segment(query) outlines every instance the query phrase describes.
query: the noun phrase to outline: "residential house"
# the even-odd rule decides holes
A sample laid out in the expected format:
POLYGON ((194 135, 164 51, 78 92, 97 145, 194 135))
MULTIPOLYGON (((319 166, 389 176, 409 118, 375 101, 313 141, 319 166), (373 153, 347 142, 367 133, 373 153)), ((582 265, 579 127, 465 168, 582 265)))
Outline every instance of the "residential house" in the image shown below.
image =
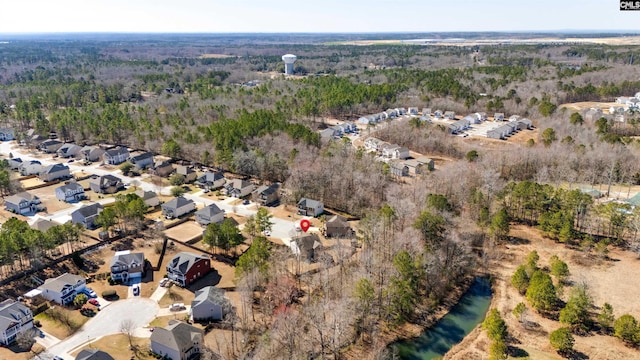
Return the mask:
POLYGON ((481 122, 475 115, 476 114, 470 114, 465 116, 460 120, 465 120, 469 122, 471 124, 477 124, 481 122))
POLYGON ((431 114, 431 108, 423 108, 422 111, 422 115, 425 116, 429 116, 430 118, 431 114))
POLYGON ((85 349, 81 351, 80 351, 76 357, 75 356, 75 360, 114 360, 114 358, 109 354, 101 350, 95 349, 85 349))
POLYGON ((225 290, 211 286, 206 286, 195 292, 195 297, 191 304, 191 318, 195 321, 221 321, 227 313, 232 310, 230 302, 225 296, 225 290))
POLYGON ((86 197, 83 186, 78 183, 74 181, 72 181, 67 184, 61 186, 55 189, 55 194, 57 199, 61 201, 70 202, 68 203, 77 202, 86 199, 86 197))
POLYGON ((134 166, 134 170, 137 171, 141 171, 147 168, 153 166, 154 162, 153 154, 149 152, 145 152, 143 153, 138 155, 132 156, 129 158, 129 162, 134 166))
POLYGON ((448 120, 455 120, 455 112, 453 111, 446 111, 444 114, 444 118, 448 120))
POLYGON ((396 109, 388 109, 382 113, 385 114, 385 118, 391 119, 395 118, 400 115, 396 109))
POLYGON ((264 185, 257 188, 252 194, 253 201, 263 206, 268 206, 274 204, 278 202, 280 197, 280 184, 276 183, 269 185, 264 185))
POLYGON ((226 181, 223 174, 219 172, 214 172, 208 171, 196 180, 195 185, 199 186, 205 190, 212 190, 223 187, 225 185, 226 181))
POLYGON ((27 192, 22 192, 5 198, 5 206, 6 210, 17 214, 24 215, 30 215, 42 210, 43 210, 40 199, 38 197, 27 192))
POLYGON ((174 169, 173 165, 168 161, 164 160, 160 161, 156 161, 153 166, 149 173, 153 175, 163 177, 167 177, 171 174, 173 173, 174 169))
POLYGON ((487 120, 487 116, 486 112, 479 112, 475 113, 475 115, 478 120, 482 122, 487 120))
POLYGON ((200 352, 200 348, 204 346, 204 331, 182 321, 174 320, 170 320, 167 327, 156 327, 150 337, 151 347, 151 351, 161 357, 167 360, 186 360, 196 358, 200 352))
POLYGON ((239 198, 249 195, 254 189, 254 185, 250 182, 245 180, 239 179, 235 179, 226 184, 225 187, 227 195, 239 198))
POLYGON ((43 218, 39 218, 29 226, 33 229, 38 230, 42 232, 45 232, 51 228, 55 226, 59 226, 60 224, 54 221, 45 219, 43 218))
POLYGON ((206 226, 211 223, 221 223, 224 219, 224 210, 222 210, 215 204, 211 204, 198 211, 195 214, 195 222, 201 225, 206 226))
POLYGON ((22 160, 19 158, 10 158, 12 159, 8 159, 9 168, 12 170, 19 170, 19 169, 22 164, 22 160))
POLYGON ((323 202, 315 200, 305 198, 301 198, 297 203, 298 213, 299 215, 316 217, 320 215, 324 212, 324 207, 323 202))
POLYGON ((443 113, 442 110, 435 110, 433 114, 433 117, 437 119, 441 119, 443 117, 443 113))
POLYGON ((79 146, 75 144, 71 143, 66 143, 61 146, 60 146, 56 152, 59 158, 66 158, 77 157, 80 152, 82 148, 79 146))
POLYGON ((616 97, 615 103, 622 104, 626 104, 628 102, 629 98, 627 97, 618 97, 617 99, 616 97))
POLYGON ((107 174, 91 180, 89 184, 91 190, 97 193, 102 194, 112 194, 116 193, 121 190, 124 189, 124 185, 121 179, 113 175, 107 174))
POLYGON ((210 258, 205 255, 200 255, 189 252, 180 252, 170 259, 166 267, 167 277, 183 287, 189 286, 192 283, 208 274, 211 270, 211 265, 210 258))
POLYGON ((155 192, 151 191, 146 191, 142 189, 135 191, 135 194, 141 198, 148 207, 155 207, 159 205, 160 204, 160 200, 155 192))
POLYGON ((40 172, 39 176, 40 180, 47 182, 54 181, 60 179, 66 179, 71 177, 70 170, 68 166, 58 163, 56 163, 51 165, 47 166, 40 172))
POLYGON ((320 137, 325 140, 329 140, 335 138, 341 137, 342 133, 340 129, 340 131, 334 127, 330 127, 320 131, 320 137))
POLYGON ((353 231, 351 227, 346 219, 338 215, 334 215, 325 221, 323 225, 323 234, 327 237, 348 237, 353 235, 353 231))
POLYGON ((400 117, 401 116, 408 114, 407 113, 407 112, 406 108, 397 108, 395 109, 400 117))
POLYGON ((118 146, 118 147, 113 148, 105 151, 103 155, 103 160, 106 164, 117 165, 122 163, 128 160, 130 156, 129 150, 125 147, 118 146))
POLYGON ((197 174, 193 166, 185 165, 178 165, 175 170, 177 174, 181 175, 185 178, 185 183, 190 183, 196 180, 197 178, 197 174))
POLYGON ((99 147, 95 146, 84 146, 80 151, 78 155, 78 157, 86 161, 92 162, 96 162, 103 158, 105 151, 105 150, 99 147))
POLYGON ((56 153, 59 148, 63 145, 63 143, 57 140, 51 139, 43 141, 39 144, 38 149, 46 153, 56 153))
POLYGON ((618 106, 611 106, 609 110, 609 113, 613 115, 622 114, 624 113, 624 107, 618 106))
POLYGON ((95 229, 96 227, 95 221, 100 212, 104 209, 102 205, 98 203, 94 203, 92 204, 86 205, 76 210, 71 213, 71 219, 72 223, 84 225, 83 226, 88 229, 95 229))
POLYGON ((24 161, 19 167, 19 171, 21 176, 37 175, 38 174, 42 171, 43 167, 40 162, 40 161, 35 160, 32 160, 28 161, 24 161))
POLYGON ((178 218, 183 215, 191 212, 195 210, 196 206, 193 200, 184 198, 185 197, 180 196, 162 204, 161 207, 163 216, 168 219, 178 218))
POLYGON ((19 334, 30 330, 34 328, 32 311, 25 305, 10 299, 0 302, 0 343, 5 346, 12 344, 16 339, 19 334))
POLYGON ((322 246, 318 235, 314 233, 306 233, 303 235, 299 236, 292 239, 290 243, 290 249, 292 250, 293 254, 300 257, 300 259, 311 262, 315 261, 315 253, 316 249, 322 246))
POLYGON ((370 118, 362 116, 364 117, 361 117, 357 120, 358 124, 364 125, 368 125, 369 123, 369 119, 370 118))
POLYGON ((8 141, 13 140, 15 139, 14 132, 13 128, 7 127, 3 128, 0 128, 0 141, 8 141))
POLYGON ((111 259, 110 264, 111 278, 116 281, 126 282, 130 279, 142 277, 144 270, 145 263, 144 258, 144 252, 131 253, 129 250, 117 252, 111 259))
POLYGON ((364 145, 367 150, 374 151, 378 151, 382 150, 382 146, 387 143, 379 139, 371 137, 369 137, 364 141, 364 145))
POLYGON ((410 152, 408 148, 404 147, 398 147, 394 149, 393 149, 391 153, 391 158, 394 159, 406 159, 410 157, 410 152))
POLYGON ((408 168, 403 161, 395 159, 391 159, 393 160, 389 160, 389 165, 390 173, 395 176, 401 177, 410 175, 409 174, 409 170, 408 168))
POLYGON ((351 133, 357 130, 357 127, 355 123, 353 122, 348 122, 345 122, 338 125, 343 133, 351 133))
POLYGON ((469 128, 470 124, 470 121, 466 119, 463 119, 456 121, 453 123, 448 125, 447 129, 449 133, 453 134, 457 134, 469 128))
POLYGON ((505 118, 504 113, 495 113, 494 116, 494 121, 504 121, 505 118))
POLYGON ((408 110, 408 114, 413 116, 417 116, 418 114, 418 108, 416 107, 409 107, 408 110))
POLYGON ((513 115, 509 117, 508 121, 511 122, 516 122, 520 120, 521 118, 521 116, 517 115, 513 115))
POLYGON ((428 158, 424 156, 421 156, 416 159, 415 160, 421 164, 425 168, 429 171, 433 171, 434 169, 434 160, 430 158, 428 158))
POLYGON ((519 131, 520 130, 529 129, 533 129, 532 121, 531 120, 526 118, 521 118, 517 123, 519 131))
POLYGON ((400 148, 400 146, 396 144, 394 144, 384 143, 382 146, 381 153, 383 157, 388 158, 392 158, 395 150, 400 148))
POLYGON ((61 305, 64 305, 72 302, 77 294, 81 292, 86 287, 86 281, 84 277, 68 273, 66 273, 54 278, 46 279, 44 283, 37 289, 41 291, 41 295, 46 299, 61 305))
POLYGON ((511 134, 513 131, 512 127, 511 127, 507 124, 505 124, 493 129, 487 131, 487 137, 490 138, 499 139, 503 139, 507 136, 511 134))

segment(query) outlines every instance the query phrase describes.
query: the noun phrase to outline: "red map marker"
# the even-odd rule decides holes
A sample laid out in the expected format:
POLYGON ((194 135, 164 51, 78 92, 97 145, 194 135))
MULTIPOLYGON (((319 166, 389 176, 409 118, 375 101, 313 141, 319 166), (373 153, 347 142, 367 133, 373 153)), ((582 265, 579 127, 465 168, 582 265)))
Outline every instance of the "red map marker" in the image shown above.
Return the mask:
POLYGON ((305 232, 307 232, 311 225, 309 221, 310 220, 304 219, 300 221, 300 228, 305 232))

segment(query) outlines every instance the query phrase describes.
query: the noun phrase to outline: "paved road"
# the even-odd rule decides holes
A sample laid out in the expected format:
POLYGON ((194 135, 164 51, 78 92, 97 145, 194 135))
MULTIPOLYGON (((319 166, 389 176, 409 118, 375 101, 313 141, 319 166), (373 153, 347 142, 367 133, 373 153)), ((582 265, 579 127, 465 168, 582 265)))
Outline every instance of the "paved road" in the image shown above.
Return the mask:
POLYGON ((46 352, 51 356, 56 355, 71 359, 67 353, 96 338, 113 334, 122 333, 121 325, 124 320, 132 320, 132 329, 145 326, 153 320, 157 315, 159 311, 158 304, 150 299, 142 298, 131 298, 133 299, 120 300, 112 303, 107 307, 100 311, 72 336, 50 347, 46 352))

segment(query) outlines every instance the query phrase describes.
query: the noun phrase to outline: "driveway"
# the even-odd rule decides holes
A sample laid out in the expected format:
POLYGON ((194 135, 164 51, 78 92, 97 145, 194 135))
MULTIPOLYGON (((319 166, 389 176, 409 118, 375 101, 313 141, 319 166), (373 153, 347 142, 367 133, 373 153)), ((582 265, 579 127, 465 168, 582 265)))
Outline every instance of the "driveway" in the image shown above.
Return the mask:
POLYGON ((133 298, 112 302, 109 306, 98 312, 96 316, 88 321, 84 326, 73 335, 47 349, 47 354, 61 356, 72 359, 67 353, 98 337, 121 333, 121 325, 124 320, 132 320, 131 330, 144 326, 151 322, 157 315, 159 311, 158 304, 150 299, 142 298, 133 298))

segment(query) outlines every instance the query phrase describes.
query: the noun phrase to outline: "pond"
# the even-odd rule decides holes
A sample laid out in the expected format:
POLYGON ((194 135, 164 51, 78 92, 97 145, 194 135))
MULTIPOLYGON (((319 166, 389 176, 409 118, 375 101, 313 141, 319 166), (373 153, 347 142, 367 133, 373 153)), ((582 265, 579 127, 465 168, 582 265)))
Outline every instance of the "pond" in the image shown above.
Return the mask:
POLYGON ((427 330, 420 337, 401 341, 392 345, 401 359, 408 360, 424 360, 439 359, 455 345, 462 341, 475 327, 483 321, 491 301, 491 292, 489 278, 476 277, 473 283, 457 304, 433 327, 427 330))

